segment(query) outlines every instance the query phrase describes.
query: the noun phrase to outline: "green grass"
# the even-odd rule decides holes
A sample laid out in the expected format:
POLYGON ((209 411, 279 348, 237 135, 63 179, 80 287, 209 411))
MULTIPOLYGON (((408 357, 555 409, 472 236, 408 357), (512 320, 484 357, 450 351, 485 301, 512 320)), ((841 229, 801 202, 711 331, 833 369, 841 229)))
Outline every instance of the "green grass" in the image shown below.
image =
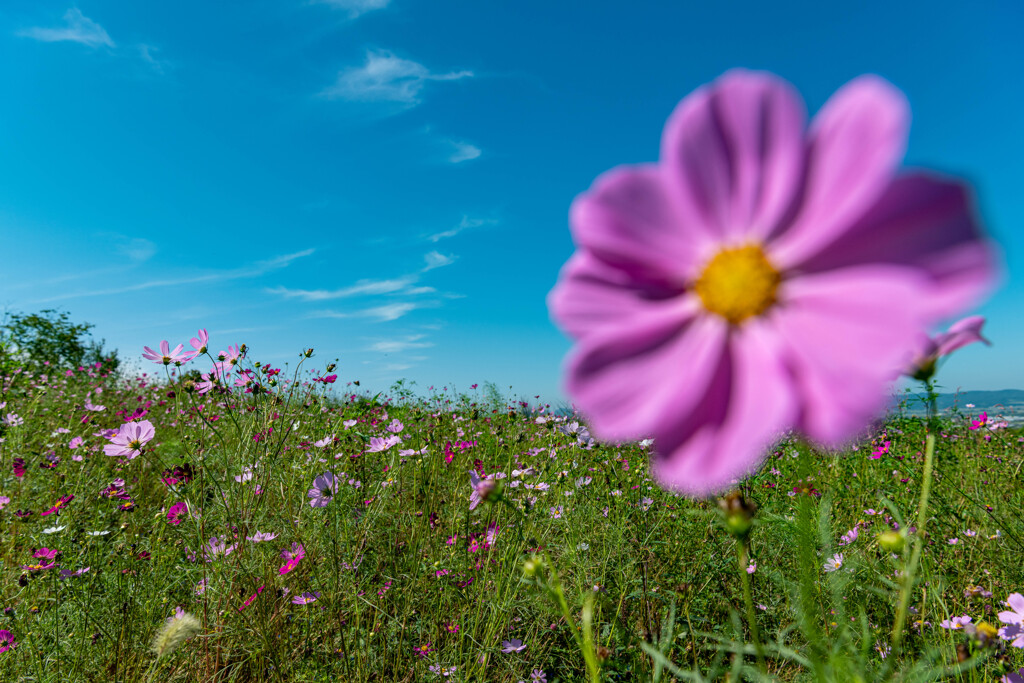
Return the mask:
POLYGON ((726 531, 717 500, 697 501, 668 494, 648 478, 646 449, 636 444, 586 446, 560 429, 574 420, 509 405, 477 395, 379 396, 324 395, 323 386, 284 381, 257 394, 218 392, 199 396, 174 379, 102 378, 80 372, 43 378, 18 374, 4 382, 0 416, 15 412, 25 423, 1 428, 0 493, 11 500, 0 512, 6 532, 0 542, 1 628, 11 632, 19 647, 0 654, 0 681, 442 681, 429 667, 456 668, 448 680, 528 681, 534 669, 555 680, 726 680, 991 680, 1024 663, 1023 650, 978 645, 977 638, 937 627, 942 620, 963 614, 995 624, 1008 594, 1024 590, 1023 444, 1014 430, 969 430, 970 421, 955 417, 937 424, 933 486, 902 648, 887 655, 911 544, 899 556, 880 548, 875 538, 892 523, 916 526, 928 424, 917 418, 892 417, 847 452, 827 454, 794 439, 780 443, 740 491, 758 506, 745 550, 757 567, 752 575, 737 569, 737 538, 726 531), (117 427, 139 408, 157 429, 143 456, 131 460, 104 456, 98 430, 117 427), (150 644, 177 606, 199 619, 200 632, 157 660, 150 644), (507 475, 490 499, 470 512, 470 469, 507 475), (327 507, 311 508, 307 492, 325 471, 335 471, 342 485, 327 507), (402 443, 380 453, 366 452, 369 438, 384 436, 395 418, 403 423, 402 443), (765 660, 761 670, 747 617, 743 580, 748 577, 765 660), (213 535, 238 546, 227 556, 203 563, 200 548, 213 535), (40 547, 59 550, 59 569, 24 570, 40 547), (168 487, 161 472, 186 463, 195 471, 191 482, 168 487), (281 552, 297 542, 306 556, 283 576, 281 552), (167 523, 166 510, 183 500, 194 514, 178 526, 167 523), (119 477, 136 505, 100 494, 119 477), (64 495, 76 496, 59 514, 40 516, 64 495), (291 599, 305 591, 321 593, 311 605, 293 605, 291 599), (825 573, 825 560, 842 552, 843 569, 825 573), (477 442, 461 449, 446 463, 445 443, 477 442), (525 651, 505 654, 501 641, 523 640, 525 651), (859 524, 859 537, 841 548, 839 537, 859 524), (871 460, 871 452, 888 439, 891 453, 871 460), (258 531, 278 536, 259 543, 244 540, 258 531), (25 459, 25 477, 13 475, 14 458, 25 459), (106 410, 83 411, 86 394, 93 400, 106 410), (67 448, 75 436, 85 437, 82 448, 67 448), (62 580, 58 571, 90 570, 62 580), (972 585, 993 595, 966 595, 972 585), (968 661, 956 667, 958 644, 968 661), (247 466, 253 479, 236 482, 247 466), (334 434, 328 447, 312 444, 334 434))

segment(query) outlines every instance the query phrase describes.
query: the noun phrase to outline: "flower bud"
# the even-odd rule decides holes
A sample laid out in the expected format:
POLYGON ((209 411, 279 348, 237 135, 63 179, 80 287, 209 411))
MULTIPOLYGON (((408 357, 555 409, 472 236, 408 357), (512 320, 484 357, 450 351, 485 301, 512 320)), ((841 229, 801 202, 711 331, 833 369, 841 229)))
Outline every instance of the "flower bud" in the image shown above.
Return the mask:
POLYGON ((544 566, 543 559, 538 556, 533 555, 525 562, 523 568, 524 576, 529 579, 533 579, 543 570, 544 566))
POLYGON ((314 349, 310 348, 305 350, 303 354, 305 358, 309 358, 313 355, 314 349))
POLYGON ((327 374, 335 370, 336 366, 336 363, 332 363, 327 366, 326 370, 327 374))
POLYGON ((899 532, 890 530, 880 533, 877 538, 878 543, 881 548, 887 552, 898 553, 902 552, 905 546, 906 540, 905 535, 899 532))
POLYGON ((739 540, 744 540, 749 534, 757 508, 756 502, 746 500, 739 491, 732 491, 718 501, 723 514, 723 521, 728 532, 739 540))

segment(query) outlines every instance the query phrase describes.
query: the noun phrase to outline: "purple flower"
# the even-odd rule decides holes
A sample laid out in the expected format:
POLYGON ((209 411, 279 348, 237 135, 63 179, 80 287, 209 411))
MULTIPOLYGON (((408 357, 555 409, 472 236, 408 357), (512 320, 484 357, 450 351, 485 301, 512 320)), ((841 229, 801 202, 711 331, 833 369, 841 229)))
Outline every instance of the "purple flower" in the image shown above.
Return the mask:
POLYGON ((0 653, 2 653, 15 648, 19 645, 15 642, 13 634, 7 630, 0 629, 0 653))
POLYGON ((980 334, 986 319, 982 316, 970 316, 955 323, 945 332, 933 337, 924 339, 921 349, 907 374, 916 379, 927 381, 935 373, 937 360, 958 349, 975 342, 982 342, 988 345, 992 343, 980 334))
POLYGON ((104 453, 109 456, 126 456, 131 459, 141 454, 143 450, 143 446, 155 437, 155 428, 147 419, 140 422, 130 422, 122 424, 117 433, 110 437, 111 444, 104 445, 104 453))
POLYGON ((325 472, 314 479, 313 486, 308 493, 310 499, 309 504, 313 507, 324 507, 330 503, 337 491, 338 484, 332 472, 325 472))
POLYGON ((695 496, 717 491, 757 467, 765 447, 790 427, 827 446, 844 442, 885 406, 889 385, 912 360, 924 329, 974 302, 993 285, 995 253, 981 235, 964 185, 919 172, 895 176, 908 134, 909 114, 904 95, 878 76, 862 76, 845 85, 825 105, 806 132, 802 101, 789 84, 770 74, 736 70, 685 98, 665 125, 660 164, 618 168, 603 175, 571 206, 570 223, 577 248, 548 299, 552 316, 576 342, 567 363, 566 389, 599 438, 615 442, 654 437, 652 471, 663 486, 695 496))
POLYGON ((526 645, 520 639, 510 639, 502 642, 502 652, 508 654, 521 652, 526 649, 526 645))
POLYGON ((375 437, 371 437, 367 452, 381 452, 389 449, 395 445, 401 442, 401 438, 396 435, 392 435, 385 438, 375 437))
POLYGON ((248 536, 247 539, 253 542, 261 542, 273 540, 279 534, 269 532, 265 533, 261 532, 257 532, 252 536, 248 536))
POLYGON ((293 604, 302 605, 308 604, 316 601, 321 596, 320 592, 315 591, 313 592, 305 592, 300 595, 293 597, 291 601, 293 604))

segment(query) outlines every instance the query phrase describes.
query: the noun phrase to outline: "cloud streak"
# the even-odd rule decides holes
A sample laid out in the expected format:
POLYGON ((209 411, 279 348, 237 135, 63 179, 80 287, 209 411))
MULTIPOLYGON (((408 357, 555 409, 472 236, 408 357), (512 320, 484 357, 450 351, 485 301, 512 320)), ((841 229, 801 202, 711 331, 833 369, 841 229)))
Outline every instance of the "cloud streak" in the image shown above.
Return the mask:
POLYGON ((395 102, 410 105, 418 104, 421 91, 429 81, 452 81, 474 76, 472 72, 467 70, 444 73, 433 73, 425 66, 414 61, 401 58, 389 51, 368 51, 365 63, 359 67, 350 67, 340 72, 335 83, 321 91, 320 96, 326 99, 371 102, 395 102))
POLYGON ((28 303, 39 304, 77 298, 118 295, 127 293, 167 287, 177 287, 194 284, 218 282, 247 278, 258 277, 272 271, 286 267, 296 260, 313 254, 315 250, 311 248, 265 261, 260 261, 245 267, 190 277, 174 279, 153 280, 120 287, 64 294, 33 301, 28 303))
POLYGON ((449 140, 450 144, 454 147, 454 150, 448 158, 449 162, 455 164, 476 159, 481 156, 482 150, 478 147, 472 144, 463 141, 449 140))
POLYGON ((369 318, 381 322, 388 322, 396 320, 419 308, 423 308, 428 305, 411 302, 398 302, 359 310, 351 312, 342 312, 327 310, 313 312, 308 317, 315 318, 332 318, 336 319, 369 318))
POLYGON ((74 42, 93 47, 106 46, 112 48, 117 47, 106 31, 99 24, 85 16, 76 8, 71 8, 63 16, 66 25, 53 28, 35 27, 20 31, 18 35, 44 42, 74 42))
POLYGON ((340 9, 347 10, 352 18, 356 17, 367 12, 387 7, 390 3, 390 0, 318 0, 322 4, 326 4, 340 9))
POLYGON ((458 225, 451 229, 433 234, 427 237, 428 240, 435 243, 443 239, 451 238, 466 230, 481 227, 487 225, 495 225, 498 221, 491 219, 486 219, 470 218, 464 215, 458 225))

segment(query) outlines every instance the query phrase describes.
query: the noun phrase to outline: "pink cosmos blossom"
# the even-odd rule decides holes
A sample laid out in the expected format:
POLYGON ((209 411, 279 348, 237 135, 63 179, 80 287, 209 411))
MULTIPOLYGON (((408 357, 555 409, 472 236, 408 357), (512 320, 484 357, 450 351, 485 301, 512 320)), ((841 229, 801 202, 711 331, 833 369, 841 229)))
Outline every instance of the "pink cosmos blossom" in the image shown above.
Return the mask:
POLYGON ((991 341, 982 336, 981 331, 986 319, 982 316, 970 316, 955 323, 945 332, 934 337, 926 338, 922 343, 922 347, 907 374, 916 379, 927 381, 935 373, 937 361, 958 349, 975 342, 981 342, 991 346, 991 341))
POLYGON ((921 172, 896 175, 908 133, 909 113, 903 94, 878 76, 862 76, 845 85, 827 102, 806 131, 802 101, 789 84, 770 74, 735 69, 685 98, 670 117, 662 139, 660 163, 614 169, 600 177, 571 207, 570 222, 577 248, 548 299, 553 318, 577 342, 567 361, 565 388, 601 440, 626 442, 653 435, 652 471, 663 486, 695 496, 718 491, 759 465, 766 447, 791 427, 820 443, 838 446, 884 408, 889 386, 915 354, 923 330, 975 302, 994 282, 994 251, 982 237, 964 184, 921 172))
POLYGON ((495 489, 495 482, 488 478, 481 479, 475 471, 470 471, 472 493, 471 491, 469 510, 474 509, 495 489))
POLYGON ((81 446, 83 442, 83 438, 81 436, 72 438, 68 445, 69 449, 76 449, 81 446))
POLYGON ((330 503, 337 491, 338 483, 332 472, 326 472, 314 478, 313 487, 308 491, 309 503, 311 507, 324 507, 330 503))
POLYGON ((371 437, 367 452, 380 452, 385 451, 397 444, 401 442, 401 438, 396 435, 392 435, 384 438, 378 437, 371 437))
POLYGON ((972 617, 963 615, 944 620, 939 624, 940 628, 951 630, 960 630, 962 629, 972 622, 972 617))
POLYGON ((238 608, 238 611, 241 612, 251 605, 255 600, 264 590, 266 586, 260 586, 255 593, 250 596, 244 601, 243 605, 238 608))
POLYGON ((1013 624, 1024 625, 1024 595, 1017 593, 1013 593, 1008 598, 1006 604, 1010 607, 1012 611, 1004 611, 999 613, 998 617, 1001 622, 1005 624, 1013 624))
POLYGON ((144 347, 143 357, 156 363, 166 365, 174 364, 178 365, 191 359, 193 355, 186 353, 182 353, 184 346, 180 343, 171 352, 168 340, 163 340, 160 344, 160 354, 147 346, 144 347))
POLYGON ((87 397, 83 406, 86 411, 95 412, 100 412, 105 410, 105 406, 93 404, 91 401, 91 398, 87 397))
POLYGON ((982 428, 986 426, 988 420, 987 411, 980 413, 977 419, 971 421, 971 426, 968 428, 971 430, 976 430, 982 428))
POLYGON ((206 329, 201 329, 197 331, 198 338, 191 338, 190 343, 194 351, 191 355, 192 359, 207 352, 209 337, 206 329))
POLYGON ((19 643, 15 642, 13 634, 9 631, 4 629, 0 629, 0 653, 2 653, 17 647, 19 643))
POLYGON ((169 523, 176 526, 181 524, 181 522, 188 516, 188 508, 186 503, 182 502, 176 502, 168 510, 166 517, 169 523))
POLYGON ((312 592, 305 592, 300 595, 293 597, 291 601, 293 604, 304 605, 314 602, 322 595, 317 591, 312 592))
POLYGON ((108 439, 113 443, 104 446, 104 453, 109 456, 126 456, 131 459, 141 454, 143 450, 143 446, 155 437, 155 428, 147 419, 140 422, 130 422, 122 424, 117 433, 108 439))

